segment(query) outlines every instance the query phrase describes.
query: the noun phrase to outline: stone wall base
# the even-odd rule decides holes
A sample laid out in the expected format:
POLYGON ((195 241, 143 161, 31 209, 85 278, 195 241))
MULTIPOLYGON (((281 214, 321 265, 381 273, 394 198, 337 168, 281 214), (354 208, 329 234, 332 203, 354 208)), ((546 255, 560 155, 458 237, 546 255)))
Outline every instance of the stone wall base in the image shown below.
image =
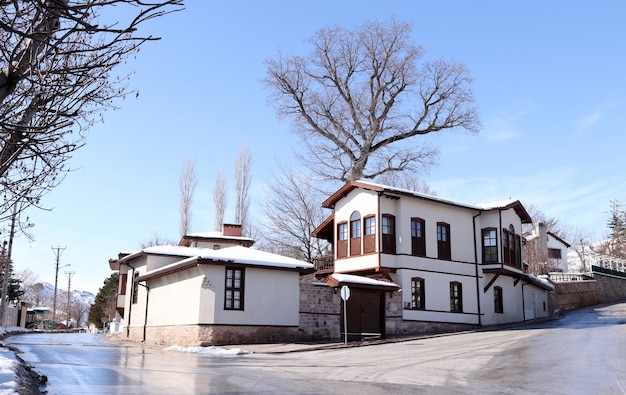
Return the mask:
MULTIPOLYGON (((145 343, 160 345, 177 345, 186 347, 193 346, 213 346, 235 344, 272 343, 287 342, 294 342, 300 340, 302 336, 298 327, 263 326, 241 326, 219 325, 173 325, 171 326, 150 326, 145 328, 145 343)), ((128 335, 127 340, 138 342, 144 341, 144 327, 131 327, 128 335)))
POLYGON ((457 332, 475 329, 479 326, 477 325, 458 323, 434 322, 404 320, 401 318, 392 318, 388 317, 386 321, 386 333, 387 337, 434 334, 437 333, 446 333, 457 332))

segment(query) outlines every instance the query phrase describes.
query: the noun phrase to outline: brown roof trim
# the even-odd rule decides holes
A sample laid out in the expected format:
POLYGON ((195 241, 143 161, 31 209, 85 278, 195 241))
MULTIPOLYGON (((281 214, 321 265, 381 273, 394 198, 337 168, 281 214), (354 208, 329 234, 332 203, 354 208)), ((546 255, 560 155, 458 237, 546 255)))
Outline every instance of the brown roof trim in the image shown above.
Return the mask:
POLYGON ((322 203, 322 207, 327 208, 334 208, 335 204, 342 198, 344 197, 350 192, 356 188, 361 188, 378 192, 382 192, 386 189, 377 185, 373 185, 368 183, 364 183, 357 181, 350 181, 342 187, 328 198, 322 203))
POLYGON ((570 249, 571 245, 552 232, 548 231, 547 234, 550 235, 560 242, 564 244, 568 249, 569 247, 570 249))

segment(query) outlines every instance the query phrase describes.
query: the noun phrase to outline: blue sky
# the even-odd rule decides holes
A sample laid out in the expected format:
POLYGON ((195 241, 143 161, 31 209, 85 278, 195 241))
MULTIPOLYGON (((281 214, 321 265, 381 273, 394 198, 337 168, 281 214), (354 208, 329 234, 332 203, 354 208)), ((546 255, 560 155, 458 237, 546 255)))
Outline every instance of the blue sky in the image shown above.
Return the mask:
MULTIPOLYGON (((31 268, 43 280, 54 283, 55 257, 51 247, 64 246, 61 264, 59 288, 67 288, 66 270, 75 271, 71 288, 96 292, 111 273, 107 261, 119 252, 137 249, 140 242, 156 235, 175 240, 178 236, 178 180, 181 164, 189 157, 195 157, 199 181, 194 199, 192 231, 212 230, 213 220, 212 188, 219 168, 224 170, 232 188, 235 157, 244 143, 253 155, 251 199, 254 213, 263 186, 279 163, 288 164, 297 139, 290 133, 288 122, 278 120, 261 83, 265 73, 264 60, 276 56, 278 50, 291 54, 309 54, 306 40, 322 27, 337 25, 351 29, 368 20, 385 20, 392 17, 413 23, 413 40, 425 46, 425 59, 443 58, 467 64, 475 80, 473 85, 483 127, 478 135, 454 131, 426 137, 440 151, 439 164, 423 177, 439 196, 470 203, 517 198, 568 224, 589 229, 599 238, 604 234, 610 199, 626 200, 626 190, 623 128, 626 123, 626 51, 625 3, 617 1, 584 2, 424 1, 308 1, 188 1, 187 10, 152 22, 146 29, 163 40, 145 45, 139 54, 124 67, 135 72, 130 84, 140 93, 118 103, 119 109, 105 113, 105 123, 96 125, 71 163, 76 169, 44 202, 52 211, 28 211, 36 241, 30 244, 23 236, 15 239, 13 255, 16 269, 31 268)), ((227 212, 226 221, 233 221, 233 214, 227 212)))

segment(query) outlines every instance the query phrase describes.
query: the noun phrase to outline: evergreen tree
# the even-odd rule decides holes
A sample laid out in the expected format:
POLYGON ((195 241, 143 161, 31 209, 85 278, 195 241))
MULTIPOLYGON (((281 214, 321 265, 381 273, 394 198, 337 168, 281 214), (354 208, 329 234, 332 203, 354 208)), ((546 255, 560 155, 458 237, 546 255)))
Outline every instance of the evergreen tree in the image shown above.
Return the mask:
POLYGON ((103 324, 113 318, 116 306, 118 285, 118 273, 114 273, 104 281, 104 285, 100 288, 89 311, 88 318, 89 322, 94 324, 98 328, 103 328, 103 324))
POLYGON ((626 257, 626 211, 620 208, 623 206, 616 200, 611 201, 610 217, 607 223, 607 226, 610 230, 609 234, 610 254, 615 256, 626 257))

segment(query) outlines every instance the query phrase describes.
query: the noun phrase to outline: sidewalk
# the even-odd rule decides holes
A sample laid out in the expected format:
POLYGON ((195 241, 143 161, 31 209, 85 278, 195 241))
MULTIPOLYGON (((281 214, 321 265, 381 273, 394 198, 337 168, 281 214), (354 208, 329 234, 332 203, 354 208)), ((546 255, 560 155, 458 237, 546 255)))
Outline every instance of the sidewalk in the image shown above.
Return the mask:
POLYGON ((419 335, 412 335, 355 341, 351 341, 346 344, 342 341, 335 339, 324 341, 315 342, 285 343, 250 344, 236 345, 226 345, 221 347, 225 349, 234 349, 236 348, 254 353, 275 354, 331 349, 348 348, 367 346, 381 344, 401 342, 446 336, 450 336, 478 332, 495 331, 509 329, 551 321, 563 318, 562 316, 551 316, 522 322, 488 326, 465 331, 453 332, 435 333, 419 335))

